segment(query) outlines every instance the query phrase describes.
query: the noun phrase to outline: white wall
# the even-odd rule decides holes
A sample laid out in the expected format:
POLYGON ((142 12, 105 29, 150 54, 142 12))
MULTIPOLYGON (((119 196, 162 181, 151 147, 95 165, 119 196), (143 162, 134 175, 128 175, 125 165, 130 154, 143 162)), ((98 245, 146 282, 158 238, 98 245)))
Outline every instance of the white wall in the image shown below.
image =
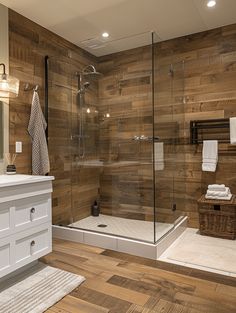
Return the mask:
MULTIPOLYGON (((9 46, 8 25, 8 8, 0 4, 0 63, 4 63, 6 66, 6 72, 9 73, 9 46)), ((9 148, 9 106, 8 101, 4 100, 4 107, 3 111, 4 115, 4 135, 3 133, 4 139, 4 152, 8 152, 9 148)), ((0 159, 0 173, 3 173, 4 169, 4 161, 0 159)))

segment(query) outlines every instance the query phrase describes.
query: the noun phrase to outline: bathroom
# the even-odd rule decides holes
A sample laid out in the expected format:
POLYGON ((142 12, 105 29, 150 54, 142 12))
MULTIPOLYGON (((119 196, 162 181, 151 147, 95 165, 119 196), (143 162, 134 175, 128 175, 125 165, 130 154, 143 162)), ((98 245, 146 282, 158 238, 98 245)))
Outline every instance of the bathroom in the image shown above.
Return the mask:
MULTIPOLYGON (((233 118, 231 127, 229 119, 236 116, 236 22, 233 12, 234 0, 218 1, 211 7, 209 1, 161 0, 149 2, 126 0, 103 1, 98 4, 91 0, 86 5, 83 1, 59 2, 57 11, 53 4, 42 2, 46 12, 40 6, 39 1, 0 1, 1 27, 0 63, 6 65, 6 72, 19 81, 18 96, 3 98, 1 106, 0 171, 0 187, 15 186, 29 187, 26 174, 32 176, 32 140, 28 131, 33 95, 37 94, 47 126, 45 136, 50 166, 47 175, 31 180, 40 203, 44 189, 49 212, 47 222, 42 216, 43 225, 47 226, 47 250, 35 253, 34 264, 41 257, 38 267, 44 264, 79 275, 80 279, 69 292, 61 294, 43 309, 21 312, 55 312, 60 309, 70 312, 141 312, 146 309, 152 312, 176 312, 192 308, 199 312, 234 312, 235 301, 236 253, 236 230, 234 198, 220 200, 216 197, 208 202, 205 197, 209 185, 224 185, 229 188, 232 195, 236 195, 236 146, 233 142, 233 118), (180 289, 180 282, 196 287, 199 277, 204 288, 212 288, 212 295, 190 290, 189 301, 174 294, 172 298, 158 297, 157 293, 151 293, 152 283, 140 265, 144 265, 147 273, 174 283, 180 289), (213 171, 204 170, 203 141, 214 141, 215 167, 213 171), (141 298, 142 292, 127 284, 130 279, 143 281, 146 298, 141 298), (16 175, 6 175, 6 166, 13 162, 16 168, 16 175), (95 297, 96 289, 110 300, 108 304, 95 297), (50 13, 53 9, 55 15, 50 22, 50 13), (194 303, 193 296, 198 297, 200 303, 194 303), (124 278, 123 284, 118 280, 117 275, 124 278), (229 294, 233 297, 223 302, 229 294), (16 159, 9 163, 9 156, 16 159), (211 204, 214 212, 208 212, 211 204)), ((31 271, 30 262, 22 261, 23 266, 17 266, 0 276, 1 291, 19 270, 31 271)), ((5 232, 1 246, 6 247, 5 240, 9 234, 5 232)), ((12 202, 4 200, 1 205, 4 212, 6 203, 12 202)), ((43 231, 35 221, 39 234, 43 231)), ((167 287, 162 287, 164 291, 171 293, 167 287)))

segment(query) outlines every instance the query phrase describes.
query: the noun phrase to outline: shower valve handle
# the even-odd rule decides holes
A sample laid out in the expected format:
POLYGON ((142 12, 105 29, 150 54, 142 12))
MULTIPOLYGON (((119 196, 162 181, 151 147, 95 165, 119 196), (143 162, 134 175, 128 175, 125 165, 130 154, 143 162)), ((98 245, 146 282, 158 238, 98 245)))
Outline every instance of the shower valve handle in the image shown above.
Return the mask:
POLYGON ((152 137, 142 135, 140 136, 134 136, 132 139, 132 140, 137 141, 145 141, 152 142, 153 140, 156 141, 160 140, 160 138, 158 136, 152 137))

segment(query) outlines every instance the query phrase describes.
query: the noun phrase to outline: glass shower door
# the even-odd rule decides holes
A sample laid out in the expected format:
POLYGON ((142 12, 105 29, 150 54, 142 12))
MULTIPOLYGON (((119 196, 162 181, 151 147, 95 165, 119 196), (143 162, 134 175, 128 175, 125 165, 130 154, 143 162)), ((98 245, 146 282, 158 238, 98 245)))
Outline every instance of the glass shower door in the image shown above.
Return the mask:
POLYGON ((153 223, 154 219, 153 200, 152 139, 153 135, 152 118, 152 57, 151 32, 140 35, 123 39, 119 42, 114 43, 127 47, 133 42, 145 41, 148 46, 128 50, 102 57, 99 64, 99 69, 104 75, 99 81, 100 148, 100 158, 104 165, 100 180, 100 186, 101 212, 107 225, 104 231, 108 231, 111 224, 110 233, 119 236, 154 243, 153 223))
POLYGON ((183 143, 184 123, 184 105, 183 101, 184 89, 184 66, 183 62, 173 63, 169 63, 159 52, 156 44, 154 48, 154 137, 158 138, 154 143, 154 169, 155 191, 155 241, 159 240, 174 227, 179 218, 183 216, 185 188, 184 179, 184 168, 185 164, 184 159, 183 143))
POLYGON ((48 145, 51 168, 50 175, 55 176, 55 181, 53 181, 53 200, 52 198, 53 209, 52 216, 53 224, 65 226, 69 225, 72 221, 72 210, 71 194, 72 170, 71 166, 72 162, 71 140, 72 100, 72 76, 73 72, 69 58, 62 60, 52 57, 48 58, 48 145))

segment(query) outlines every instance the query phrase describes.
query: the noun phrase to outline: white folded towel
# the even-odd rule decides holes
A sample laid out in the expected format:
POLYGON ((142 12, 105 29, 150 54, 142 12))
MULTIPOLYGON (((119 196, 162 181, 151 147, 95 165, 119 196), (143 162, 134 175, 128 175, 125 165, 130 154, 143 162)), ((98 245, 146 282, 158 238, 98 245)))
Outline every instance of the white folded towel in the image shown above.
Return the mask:
POLYGON ((208 190, 213 191, 220 191, 224 192, 226 189, 225 185, 223 184, 211 184, 213 185, 208 185, 208 190))
POLYGON ((224 197, 212 196, 205 195, 206 200, 207 199, 218 200, 231 200, 232 196, 231 192, 229 195, 224 197))
POLYGON ((215 172, 218 160, 218 141, 214 140, 209 140, 207 141, 203 141, 202 161, 202 170, 204 171, 215 172))
POLYGON ((225 191, 215 191, 207 190, 207 196, 212 196, 223 197, 227 197, 230 193, 231 195, 230 189, 231 188, 227 187, 226 186, 225 191))
POLYGON ((231 119, 230 117, 230 143, 232 144, 236 144, 236 117, 232 117, 231 119))
POLYGON ((155 142, 154 145, 154 150, 155 166, 155 171, 159 171, 164 170, 164 143, 162 142, 155 142))

